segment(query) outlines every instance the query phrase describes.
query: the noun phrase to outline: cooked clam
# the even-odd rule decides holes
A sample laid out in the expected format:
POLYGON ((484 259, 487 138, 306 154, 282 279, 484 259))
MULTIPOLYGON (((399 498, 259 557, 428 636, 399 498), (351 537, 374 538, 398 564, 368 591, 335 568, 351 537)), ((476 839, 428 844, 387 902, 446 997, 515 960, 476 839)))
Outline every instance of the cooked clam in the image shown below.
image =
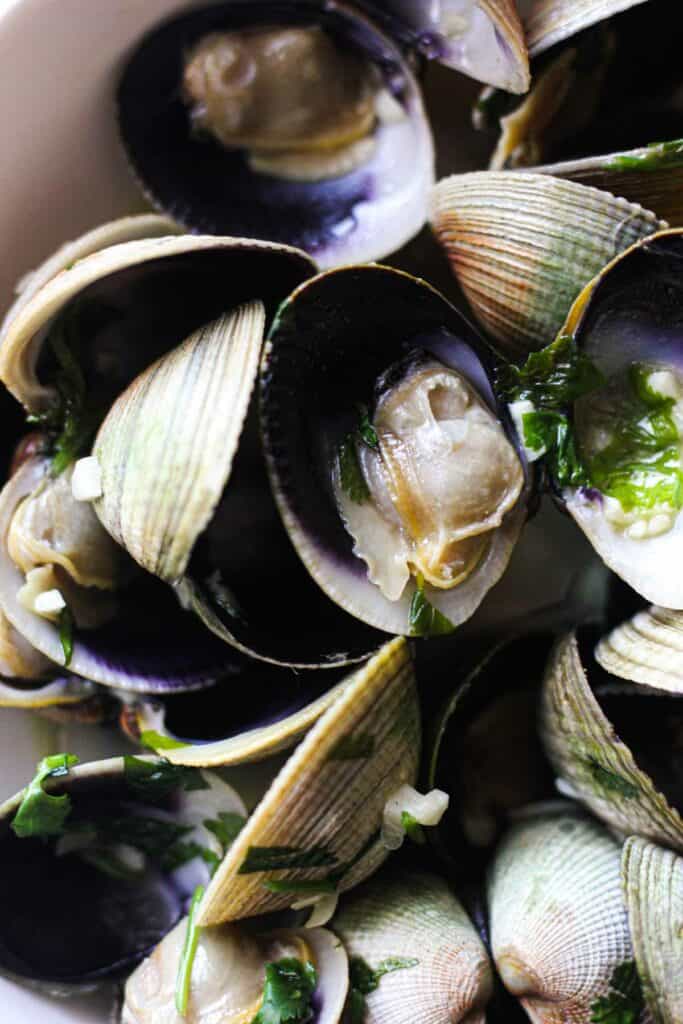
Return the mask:
POLYGON ((591 811, 623 835, 639 835, 678 850, 683 849, 683 798, 680 766, 683 753, 683 708, 679 699, 669 694, 639 687, 607 674, 593 661, 590 634, 567 635, 559 640, 547 666, 541 711, 541 735, 548 755, 559 777, 569 785, 573 794, 589 807, 591 811))
POLYGON ((210 825, 224 815, 245 815, 245 808, 235 790, 216 777, 190 769, 179 770, 153 759, 119 758, 73 767, 75 759, 65 753, 44 759, 32 784, 0 808, 0 856, 4 913, 0 936, 0 970, 56 992, 91 986, 103 977, 123 973, 149 952, 182 916, 195 886, 209 881, 208 861, 218 862, 223 850, 210 825))
MULTIPOLYGON (((616 971, 635 971, 627 915, 621 898, 620 847, 603 827, 567 806, 553 814, 540 813, 514 825, 497 850, 490 872, 488 890, 492 954, 503 983, 521 1001, 529 1017, 540 1024, 589 1023, 611 993, 616 971)), ((637 1020, 642 1003, 632 1019, 637 1020)))
POLYGON ((267 458, 275 496, 293 544, 316 581, 332 599, 356 617, 386 632, 423 635, 447 632, 469 617, 504 571, 525 518, 531 480, 505 411, 492 392, 490 356, 484 343, 440 295, 422 282, 384 267, 355 267, 323 274, 295 292, 283 307, 266 344, 261 371, 261 413, 267 458))
POLYGON ((322 266, 379 258, 400 247, 419 230, 425 219, 427 189, 434 178, 432 141, 417 84, 399 49, 375 24, 351 6, 318 2, 283 4, 254 0, 249 4, 221 3, 188 11, 154 29, 138 45, 124 71, 118 92, 119 126, 133 168, 153 202, 193 230, 260 238, 293 244, 309 251, 322 266))

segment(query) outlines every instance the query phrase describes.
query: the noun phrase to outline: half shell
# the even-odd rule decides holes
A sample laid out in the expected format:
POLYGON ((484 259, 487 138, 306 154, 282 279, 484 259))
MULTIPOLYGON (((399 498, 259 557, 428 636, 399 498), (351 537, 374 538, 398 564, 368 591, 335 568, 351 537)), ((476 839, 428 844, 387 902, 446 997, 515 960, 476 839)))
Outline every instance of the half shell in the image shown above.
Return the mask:
POLYGON ((683 695, 683 614, 656 606, 652 606, 638 612, 630 619, 617 626, 598 643, 595 652, 596 661, 608 672, 615 676, 672 693, 683 695))
POLYGON ((624 845, 622 859, 623 889, 637 966, 646 1000, 655 1024, 677 1024, 683 1017, 683 878, 683 859, 641 838, 630 837, 624 845))
POLYGON ((644 0, 523 0, 522 13, 529 53, 533 57, 590 26, 646 1, 644 0))
POLYGON ((637 241, 667 226, 653 213, 603 191, 542 175, 523 172, 475 172, 442 179, 432 192, 430 222, 477 319, 509 355, 516 357, 552 343, 579 292, 611 259, 637 241))
POLYGON ((295 902, 302 889, 324 892, 346 891, 374 872, 389 854, 379 838, 385 802, 400 785, 415 783, 420 749, 420 720, 412 662, 406 641, 399 639, 385 646, 353 679, 330 709, 318 720, 279 773, 215 875, 200 907, 199 923, 206 926, 285 908, 295 902))

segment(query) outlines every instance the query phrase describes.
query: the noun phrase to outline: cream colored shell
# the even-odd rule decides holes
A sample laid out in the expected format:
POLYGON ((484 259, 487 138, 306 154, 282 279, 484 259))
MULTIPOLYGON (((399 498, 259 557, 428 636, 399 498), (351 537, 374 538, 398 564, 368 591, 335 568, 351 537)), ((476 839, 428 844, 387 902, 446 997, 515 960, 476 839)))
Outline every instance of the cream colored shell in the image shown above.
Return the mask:
POLYGON ((530 57, 535 56, 559 42, 576 34, 589 26, 644 2, 646 0, 524 0, 524 14, 523 18, 530 57))
POLYGON ((342 940, 350 957, 359 957, 373 969, 393 957, 405 960, 409 965, 381 977, 378 988, 366 996, 366 1024, 457 1024, 463 1020, 471 1024, 484 1024, 486 1007, 493 989, 493 973, 487 952, 465 911, 444 880, 437 876, 412 870, 381 874, 343 900, 330 926, 342 940))
POLYGON ((655 1024, 679 1024, 683 1019, 683 859, 675 854, 638 837, 630 837, 624 845, 622 859, 623 888, 638 971, 643 987, 643 992, 655 1024))
POLYGON ((609 193, 543 175, 514 171, 505 172, 476 172, 451 176, 439 182, 431 192, 430 221, 477 319, 509 353, 519 356, 553 342, 580 290, 614 257, 635 242, 667 226, 654 214, 609 193))
POLYGON ((617 626, 597 644, 595 658, 606 671, 619 677, 660 690, 683 695, 683 612, 670 610, 657 606, 651 606, 636 613, 632 618, 617 626))
POLYGON ((626 914, 621 895, 619 846, 602 826, 566 805, 568 809, 551 815, 540 814, 518 823, 506 835, 496 853, 489 875, 488 888, 492 954, 504 985, 518 998, 535 1024, 590 1024, 594 1001, 608 994, 614 969, 633 958, 626 914))
POLYGON ((637 834, 683 851, 683 820, 678 812, 655 787, 649 776, 639 768, 631 751, 618 737, 594 695, 582 665, 575 634, 568 634, 558 641, 548 662, 543 683, 540 723, 541 735, 546 752, 559 776, 567 782, 593 813, 624 835, 637 834))
POLYGON ((398 639, 384 646, 353 678, 340 697, 316 723, 283 767, 217 871, 199 909, 199 924, 210 925, 289 907, 301 894, 270 892, 263 884, 267 881, 325 880, 331 872, 343 871, 337 885, 340 892, 353 887, 378 868, 388 854, 378 838, 387 797, 403 783, 415 784, 420 752, 419 708, 410 651, 404 639, 398 639), (247 856, 252 847, 285 847, 303 851, 323 848, 334 862, 317 868, 243 872, 247 856), (372 753, 364 758, 340 759, 335 752, 341 740, 356 737, 372 737, 372 753))

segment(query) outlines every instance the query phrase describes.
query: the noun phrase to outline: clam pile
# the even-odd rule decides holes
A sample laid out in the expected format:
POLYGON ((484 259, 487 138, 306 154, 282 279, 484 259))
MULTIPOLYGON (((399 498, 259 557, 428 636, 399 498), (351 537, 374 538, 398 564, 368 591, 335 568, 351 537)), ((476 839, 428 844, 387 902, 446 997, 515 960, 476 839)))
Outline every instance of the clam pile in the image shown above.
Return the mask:
MULTIPOLYGON (((121 63, 115 102, 121 145, 152 211, 109 222, 66 244, 22 281, 0 327, 3 480, 0 492, 0 707, 115 736, 122 755, 84 764, 70 751, 47 749, 27 787, 0 806, 0 974, 46 993, 68 996, 113 983, 115 1024, 493 1024, 526 1019, 545 1024, 683 1024, 683 140, 683 91, 674 6, 661 0, 221 0, 176 12, 144 34, 121 63), (511 562, 523 576, 532 530, 542 537, 552 504, 581 555, 565 598, 491 628, 486 612, 511 562), (472 129, 490 136, 490 166, 437 177, 428 85, 436 61, 441 90, 466 91, 465 75, 480 82, 472 129), (449 272, 440 291, 431 284, 429 246, 449 272)), ((546 539, 542 576, 558 555, 546 539)))

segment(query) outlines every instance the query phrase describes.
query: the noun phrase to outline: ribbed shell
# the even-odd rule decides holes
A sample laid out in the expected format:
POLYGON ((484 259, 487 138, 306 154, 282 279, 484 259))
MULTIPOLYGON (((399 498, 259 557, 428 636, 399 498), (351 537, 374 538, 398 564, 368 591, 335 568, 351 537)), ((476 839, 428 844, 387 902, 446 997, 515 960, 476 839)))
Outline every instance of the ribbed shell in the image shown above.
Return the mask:
POLYGON ((387 974, 381 978, 378 988, 366 996, 365 1024, 452 1024, 465 1020, 472 1024, 484 1023, 486 1005, 491 995, 493 984, 492 969, 484 946, 462 906, 441 878, 423 872, 395 872, 374 879, 345 899, 330 926, 341 939, 350 957, 359 957, 373 969, 389 958, 415 959, 419 963, 387 974))
POLYGON ((654 214, 609 193, 543 175, 520 172, 475 172, 442 179, 432 192, 430 217, 433 229, 478 320, 510 355, 521 355, 550 343, 559 331, 572 304, 584 286, 616 255, 664 225, 654 214))
POLYGON ((493 862, 488 883, 492 954, 507 990, 518 996, 531 1019, 539 1024, 590 1024, 594 1002, 609 993, 609 982, 616 967, 633 958, 626 914, 620 891, 620 848, 601 825, 570 809, 553 815, 533 817, 514 826, 501 843, 493 862))
POLYGON ((527 14, 523 19, 525 27, 529 54, 533 57, 559 42, 572 36, 593 24, 644 2, 646 0, 531 0, 527 14))
MULTIPOLYGON (((529 62, 523 26, 520 19, 515 0, 478 0, 476 5, 490 20, 494 28, 502 50, 508 58, 509 66, 507 74, 501 79, 490 83, 515 93, 524 93, 529 88, 530 80, 529 62)), ((460 68, 477 77, 476 70, 460 68)))
POLYGON ((627 908, 636 962, 645 997, 655 1024, 679 1024, 683 1019, 683 858, 638 837, 630 837, 624 846, 622 857, 622 874, 624 898, 627 908))
POLYGON ((93 449, 102 470, 102 497, 95 502, 96 513, 106 530, 143 568, 172 584, 184 574, 196 539, 208 523, 229 477, 257 371, 266 315, 261 302, 251 302, 196 331, 181 346, 161 358, 135 380, 111 408, 99 432, 93 449))
POLYGON ((597 644, 595 656, 600 665, 612 675, 672 693, 683 694, 683 612, 670 610, 657 606, 650 606, 616 627, 597 644))
POLYGON ((420 754, 420 717, 411 654, 405 639, 398 639, 384 646, 356 675, 333 706, 316 723, 281 770, 219 868, 200 906, 200 924, 208 925, 282 909, 297 901, 296 893, 272 893, 262 884, 267 880, 322 880, 345 865, 349 866, 337 886, 341 892, 354 886, 378 868, 389 853, 378 839, 384 807, 389 796, 403 783, 415 784, 420 754), (323 847, 335 861, 314 869, 241 872, 250 847, 286 847, 304 851, 323 847), (334 753, 340 741, 346 738, 372 737, 370 755, 342 760, 334 753))
POLYGON ((540 727, 545 749, 558 775, 569 783, 582 801, 600 818, 624 835, 637 834, 683 851, 683 821, 680 815, 657 790, 649 776, 639 768, 629 748, 619 739, 592 692, 582 665, 575 634, 568 634, 559 640, 549 660, 543 686, 540 727))
POLYGON ((536 172, 566 179, 604 190, 654 211, 672 227, 683 227, 683 165, 672 162, 667 164, 666 159, 662 159, 660 166, 647 166, 648 161, 654 162, 653 150, 664 148, 645 146, 634 150, 545 165, 535 168, 536 172), (633 161, 634 165, 628 168, 624 167, 623 161, 633 161), (642 160, 643 166, 638 168, 637 160, 642 160))

